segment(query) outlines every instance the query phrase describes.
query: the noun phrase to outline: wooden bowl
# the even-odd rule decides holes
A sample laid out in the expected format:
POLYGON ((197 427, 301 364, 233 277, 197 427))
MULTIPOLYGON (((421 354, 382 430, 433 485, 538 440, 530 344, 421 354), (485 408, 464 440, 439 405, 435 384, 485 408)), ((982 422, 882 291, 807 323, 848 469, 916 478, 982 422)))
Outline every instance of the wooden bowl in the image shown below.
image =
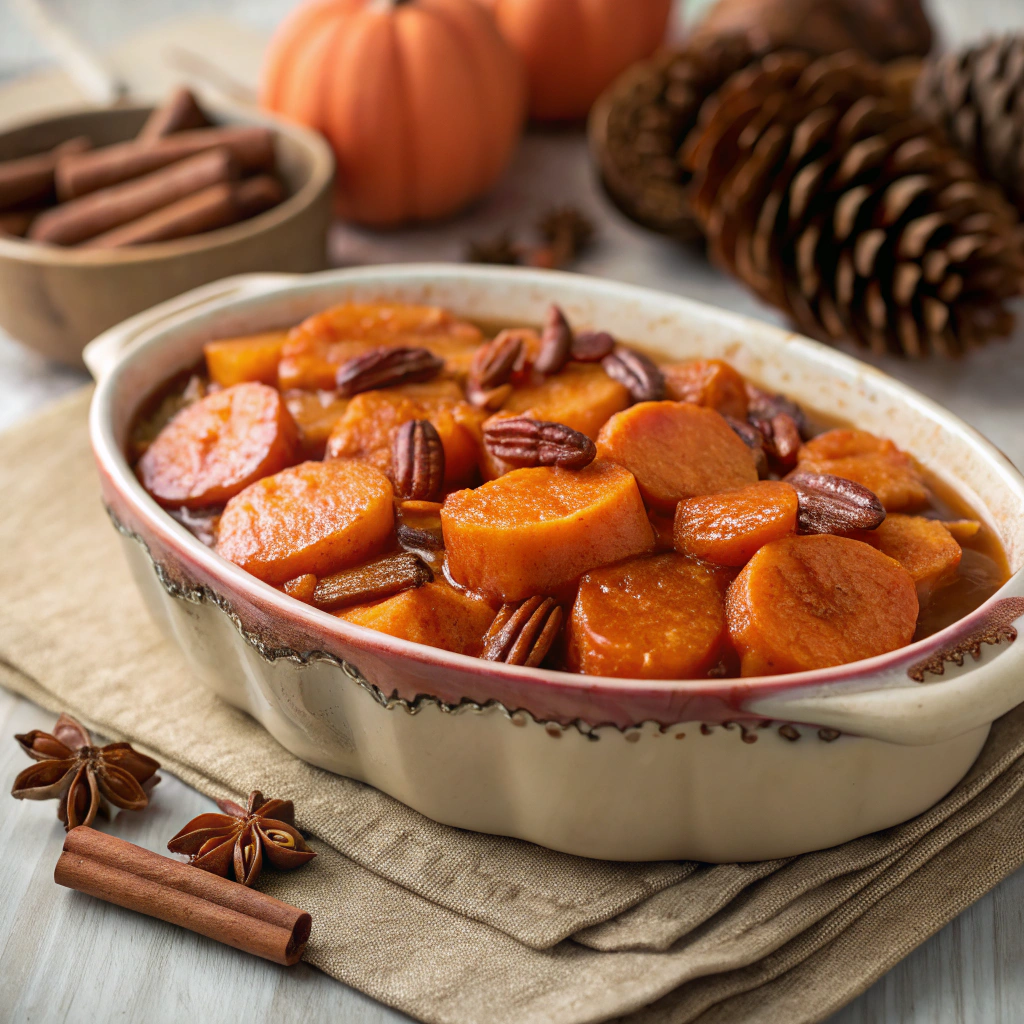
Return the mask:
MULTIPOLYGON (((307 272, 324 268, 334 166, 332 152, 320 136, 300 126, 257 113, 207 107, 218 123, 265 125, 275 130, 279 172, 290 194, 281 205, 241 223, 184 239, 109 251, 66 248, 0 236, 0 326, 21 343, 54 361, 81 366, 81 351, 88 342, 113 325, 178 294, 223 277, 254 271, 307 272)), ((152 109, 144 106, 71 113, 0 133, 0 160, 41 152, 75 136, 88 135, 96 147, 133 139, 152 109)))

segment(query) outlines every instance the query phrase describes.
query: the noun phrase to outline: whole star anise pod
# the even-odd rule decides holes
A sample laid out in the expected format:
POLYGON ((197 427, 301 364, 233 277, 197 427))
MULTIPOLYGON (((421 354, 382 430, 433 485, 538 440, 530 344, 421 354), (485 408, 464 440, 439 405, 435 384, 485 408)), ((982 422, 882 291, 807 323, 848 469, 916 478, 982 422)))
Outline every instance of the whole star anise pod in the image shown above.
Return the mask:
POLYGON ((57 815, 68 831, 79 825, 91 825, 98 813, 109 815, 108 802, 122 809, 141 810, 147 806, 149 798, 142 785, 153 777, 160 765, 157 761, 134 750, 129 743, 121 742, 95 747, 86 729, 67 714, 61 714, 51 734, 36 730, 15 737, 27 754, 38 762, 22 771, 15 780, 11 795, 19 799, 59 799, 57 815))
POLYGON ((192 865, 224 877, 233 871, 235 880, 246 886, 252 886, 260 874, 264 855, 275 868, 286 870, 297 868, 316 856, 294 826, 294 806, 291 800, 265 799, 260 791, 252 791, 244 808, 231 800, 218 800, 217 804, 223 813, 204 813, 193 819, 167 843, 171 852, 189 854, 192 865))

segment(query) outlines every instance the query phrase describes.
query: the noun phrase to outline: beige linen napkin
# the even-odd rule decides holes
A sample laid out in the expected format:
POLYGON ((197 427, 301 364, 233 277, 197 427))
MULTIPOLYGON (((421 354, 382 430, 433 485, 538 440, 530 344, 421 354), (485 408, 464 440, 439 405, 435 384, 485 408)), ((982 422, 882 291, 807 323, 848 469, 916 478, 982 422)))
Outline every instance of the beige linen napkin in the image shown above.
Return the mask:
POLYGON ((447 1024, 512 1021, 574 1024, 630 1015, 643 1022, 806 1022, 822 1020, 1024 861, 1024 707, 1000 719, 972 772, 944 801, 914 821, 840 847, 790 860, 745 865, 607 864, 557 854, 520 841, 475 834, 435 824, 372 788, 309 766, 286 752, 251 718, 221 702, 194 680, 145 615, 99 498, 85 427, 88 393, 81 392, 0 438, 0 683, 55 711, 66 709, 106 736, 129 739, 156 755, 166 768, 206 794, 241 796, 253 788, 291 799, 320 856, 301 872, 266 875, 265 890, 311 911, 315 925, 306 958, 326 972, 422 1020, 447 1024))

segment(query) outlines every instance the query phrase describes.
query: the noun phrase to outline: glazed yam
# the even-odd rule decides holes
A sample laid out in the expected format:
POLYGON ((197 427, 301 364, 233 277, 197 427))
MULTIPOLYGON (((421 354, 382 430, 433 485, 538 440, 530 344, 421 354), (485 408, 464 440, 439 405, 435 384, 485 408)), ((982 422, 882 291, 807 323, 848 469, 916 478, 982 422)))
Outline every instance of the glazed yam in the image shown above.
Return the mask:
POLYGON ((203 346, 209 378, 224 388, 247 381, 256 381, 269 385, 276 385, 278 378, 278 366, 287 332, 279 331, 210 342, 203 346))
POLYGON ((572 669, 591 675, 660 679, 683 679, 704 677, 718 660, 727 636, 723 592, 712 570, 674 553, 635 558, 593 570, 582 577, 568 625, 567 658, 572 669))
POLYGON ((625 386, 609 377, 599 364, 570 363, 560 372, 533 386, 517 387, 503 405, 505 411, 513 413, 528 413, 537 419, 564 424, 595 440, 604 423, 614 414, 628 407, 631 401, 625 386))
POLYGON ((463 593, 440 580, 395 595, 375 603, 346 609, 336 614, 339 618, 400 638, 461 654, 478 657, 483 648, 483 638, 494 618, 494 608, 485 601, 463 593))
POLYGON ((445 489, 461 487, 471 482, 476 472, 480 448, 478 434, 484 414, 461 399, 461 389, 452 381, 436 384, 415 385, 364 392, 353 397, 328 438, 325 456, 330 459, 357 458, 366 461, 387 474, 391 472, 392 446, 395 435, 402 424, 415 419, 428 419, 438 432, 445 452, 445 489))
POLYGON ((687 402, 710 408, 744 422, 748 413, 748 400, 745 379, 731 365, 721 360, 713 359, 684 362, 660 367, 665 377, 667 397, 676 401, 687 402))
POLYGON ((278 391, 263 384, 251 381, 212 393, 181 410, 159 433, 137 463, 137 473, 145 489, 163 506, 197 508, 225 503, 255 481, 291 465, 297 459, 298 437, 296 426, 278 391))
POLYGON ((351 460, 333 462, 306 462, 258 481, 229 501, 221 518, 216 550, 223 556, 269 584, 281 584, 309 573, 321 578, 376 556, 391 538, 394 530, 393 491, 385 474, 361 462, 351 460))
POLYGON ((592 568, 651 550, 655 540, 635 481, 629 472, 613 464, 595 462, 581 471, 544 467, 518 469, 473 490, 462 490, 449 495, 442 506, 441 519, 449 573, 457 584, 500 601, 518 601, 537 594, 554 595, 592 568))
POLYGON ((734 647, 740 655, 742 676, 770 675, 831 667, 879 655, 910 644, 915 631, 919 607, 914 579, 899 563, 864 542, 828 534, 790 537, 767 544, 754 555, 729 588, 726 601, 729 630, 734 647))
POLYGON ((947 527, 940 521, 917 516, 890 514, 872 534, 870 542, 885 554, 899 562, 910 574, 914 580, 921 598, 926 597, 933 589, 956 575, 962 556, 962 549, 947 527))
POLYGON ((670 512, 681 499, 731 490, 758 482, 758 472, 751 451, 718 412, 692 404, 662 401, 639 403, 612 417, 601 430, 597 442, 598 458, 621 465, 633 473, 644 499, 656 509, 670 512))
POLYGON ((338 396, 335 391, 315 391, 291 390, 284 394, 285 402, 298 428, 302 455, 307 459, 322 459, 331 433, 347 409, 350 399, 338 396))
POLYGON ((726 566, 743 566, 763 545, 795 533, 797 524, 798 498, 796 490, 786 482, 762 481, 733 491, 683 500, 677 505, 674 523, 673 539, 676 551, 714 564, 726 566))
POLYGON ((877 495, 887 512, 912 511, 924 508, 931 498, 921 472, 910 455, 900 450, 892 441, 878 437, 866 431, 842 428, 829 431, 814 438, 802 446, 799 452, 797 470, 834 475, 860 483, 877 495))
POLYGON ((284 345, 279 370, 280 388, 331 389, 335 387, 338 367, 347 360, 379 346, 423 347, 445 360, 447 373, 458 376, 466 374, 474 351, 482 340, 481 331, 471 324, 458 320, 447 311, 438 307, 392 304, 345 303, 310 317, 290 331, 284 345))

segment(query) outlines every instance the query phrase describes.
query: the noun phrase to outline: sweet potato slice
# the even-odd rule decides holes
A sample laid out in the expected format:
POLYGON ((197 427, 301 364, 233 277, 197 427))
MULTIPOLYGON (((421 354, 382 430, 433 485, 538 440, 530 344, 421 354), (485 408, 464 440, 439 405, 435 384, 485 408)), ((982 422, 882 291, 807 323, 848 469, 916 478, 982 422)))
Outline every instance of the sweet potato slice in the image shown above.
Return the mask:
POLYGON ((742 566, 764 545, 796 532, 799 499, 796 490, 786 482, 762 481, 730 492, 685 499, 677 505, 674 523, 674 543, 677 551, 717 565, 742 566))
POLYGON ((595 462, 579 472, 550 466, 515 470, 476 489, 459 491, 447 496, 440 515, 449 571, 455 582, 475 592, 504 601, 517 601, 536 594, 555 595, 587 570, 652 549, 654 538, 637 486, 630 472, 614 464, 595 462))
POLYGON ((347 360, 379 346, 400 346, 423 347, 445 360, 447 373, 457 376, 466 374, 474 351, 483 338, 480 330, 471 324, 458 320, 447 311, 437 307, 396 304, 345 303, 310 317, 289 332, 283 348, 279 371, 280 388, 330 389, 334 387, 338 367, 347 360))
POLYGON ((789 537, 765 545, 751 559, 727 591, 726 605, 730 636, 740 656, 743 676, 780 674, 835 666, 886 653, 912 642, 920 606, 913 578, 899 563, 862 541, 827 534, 789 537))
POLYGON ((609 377, 600 365, 570 363, 560 372, 535 385, 516 388, 503 404, 504 411, 515 413, 529 412, 537 419, 562 423, 596 440, 601 427, 614 414, 626 408, 631 402, 625 386, 609 377))
POLYGON ((667 397, 676 401, 687 402, 710 408, 744 422, 748 413, 748 401, 745 379, 731 365, 721 360, 713 359, 693 361, 668 365, 661 368, 665 377, 667 397))
POLYGON ((242 337, 212 341, 203 346, 208 373, 211 379, 224 388, 247 381, 256 381, 275 386, 278 378, 278 366, 287 332, 279 331, 242 337))
POLYGON ((569 620, 566 658, 570 667, 585 674, 634 678, 683 679, 703 677, 717 661, 726 637, 726 619, 722 591, 711 570, 677 554, 669 553, 634 558, 590 571, 583 576, 569 620))
POLYGON ((870 542, 881 551, 901 564, 910 574, 918 588, 919 598, 924 599, 939 585, 956 575, 962 556, 962 549, 947 527, 941 521, 902 514, 889 514, 881 525, 873 532, 870 542))
POLYGON ((298 442, 297 428, 278 391, 261 383, 249 382, 212 393, 181 410, 159 433, 137 463, 137 472, 145 489, 162 505, 195 508, 223 503, 260 478, 277 472, 296 461, 298 442))
POLYGON ((691 404, 663 401, 640 403, 613 416, 601 430, 597 442, 598 458, 620 464, 634 474, 644 499, 654 508, 669 511, 683 498, 718 493, 758 482, 758 473, 751 451, 717 411, 691 404))
POLYGON ((221 518, 216 549, 221 555, 266 582, 279 585, 306 574, 323 577, 366 560, 378 553, 392 536, 394 528, 393 493, 389 480, 375 468, 354 460, 331 462, 306 462, 260 480, 229 501, 221 518))
POLYGON ((914 511, 925 507, 929 503, 930 494, 922 475, 911 456, 899 449, 891 440, 880 438, 866 431, 850 429, 835 429, 817 436, 802 446, 798 458, 798 470, 832 475, 852 480, 863 485, 876 494, 887 511, 914 511))
POLYGON ((483 638, 495 615, 495 609, 484 600, 461 592, 442 581, 436 581, 398 594, 375 603, 346 609, 336 614, 339 618, 400 638, 461 654, 478 657, 483 647, 483 638))
POLYGON ((480 448, 477 433, 484 414, 460 399, 461 393, 454 382, 446 382, 455 394, 444 394, 432 386, 408 385, 404 387, 364 392, 354 397, 332 431, 327 443, 326 454, 329 459, 356 458, 366 461, 388 474, 391 470, 392 445, 395 434, 402 424, 415 419, 428 419, 438 432, 445 452, 445 488, 450 489, 471 483, 476 471, 480 448))

